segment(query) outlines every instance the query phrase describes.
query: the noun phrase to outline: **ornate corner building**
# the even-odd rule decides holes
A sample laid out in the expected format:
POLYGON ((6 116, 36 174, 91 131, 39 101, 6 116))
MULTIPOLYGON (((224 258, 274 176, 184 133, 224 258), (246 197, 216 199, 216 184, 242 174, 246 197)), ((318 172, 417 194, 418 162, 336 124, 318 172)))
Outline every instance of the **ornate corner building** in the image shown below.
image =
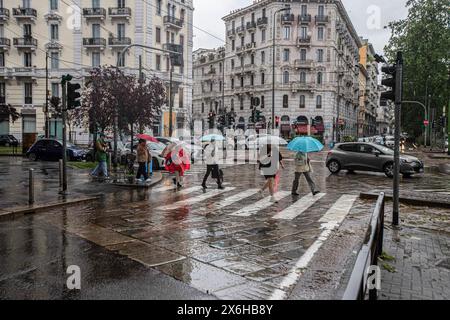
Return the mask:
POLYGON ((198 50, 194 56, 194 118, 205 123, 210 112, 218 114, 232 110, 237 114, 235 128, 250 129, 262 129, 270 127, 272 122, 273 91, 275 96, 275 122, 282 135, 287 137, 297 134, 310 134, 320 136, 327 143, 346 136, 357 136, 360 102, 360 54, 359 49, 363 46, 341 1, 337 0, 322 1, 312 0, 287 1, 267 0, 260 0, 247 7, 233 11, 224 17, 226 42, 223 48, 211 50, 205 49, 198 50), (251 101, 253 97, 258 97, 260 101, 258 108, 263 115, 257 121, 253 121, 251 101), (275 73, 275 90, 273 90, 273 77, 275 73), (289 10, 279 11, 289 5, 289 10))
MULTIPOLYGON (((7 119, 0 124, 0 134, 13 134, 20 140, 23 133, 44 134, 45 122, 46 86, 51 96, 61 96, 60 80, 63 74, 72 74, 75 80, 83 84, 87 79, 90 70, 94 67, 106 65, 118 65, 127 73, 139 75, 140 61, 146 77, 158 76, 169 85, 169 59, 164 53, 150 49, 131 48, 124 58, 119 60, 119 54, 128 44, 140 44, 168 50, 176 49, 183 51, 183 65, 175 68, 173 76, 174 100, 173 112, 174 128, 185 128, 192 103, 192 91, 193 5, 192 0, 0 0, 0 103, 12 104, 23 115, 19 120, 13 123, 7 119), (46 57, 48 53, 48 86, 46 82, 46 57)), ((152 129, 155 134, 168 134, 169 108, 165 106, 160 120, 152 129)), ((50 111, 48 119, 51 136, 62 136, 62 124, 57 114, 50 111)), ((89 139, 88 128, 78 128, 71 133, 72 141, 86 143, 89 139)))

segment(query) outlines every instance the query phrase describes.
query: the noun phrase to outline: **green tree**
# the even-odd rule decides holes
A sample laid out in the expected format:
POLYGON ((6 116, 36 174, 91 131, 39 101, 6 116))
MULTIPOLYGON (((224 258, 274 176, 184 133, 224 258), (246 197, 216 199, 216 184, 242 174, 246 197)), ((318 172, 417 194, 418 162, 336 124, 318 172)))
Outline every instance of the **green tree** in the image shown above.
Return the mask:
MULTIPOLYGON (((446 0, 409 0, 406 5, 409 9, 407 19, 392 22, 388 25, 392 31, 391 39, 385 49, 386 54, 390 62, 394 62, 397 51, 402 51, 404 58, 404 100, 413 100, 426 102, 427 96, 431 96, 431 108, 436 108, 436 115, 441 116, 444 107, 448 104, 449 91, 448 82, 449 75, 450 21, 450 3, 446 0)), ((424 115, 419 106, 409 105, 404 105, 402 111, 402 129, 415 137, 420 136, 423 130, 424 115)))

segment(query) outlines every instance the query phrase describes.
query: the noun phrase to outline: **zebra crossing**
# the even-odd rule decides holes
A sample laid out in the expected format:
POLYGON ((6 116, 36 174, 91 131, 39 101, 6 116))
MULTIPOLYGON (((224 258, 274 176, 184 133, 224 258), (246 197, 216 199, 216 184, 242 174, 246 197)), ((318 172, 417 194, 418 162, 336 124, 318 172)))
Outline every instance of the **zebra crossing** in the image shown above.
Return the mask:
MULTIPOLYGON (((158 206, 154 209, 161 211, 170 211, 193 206, 197 209, 207 206, 211 210, 220 210, 230 208, 232 210, 226 210, 225 214, 232 217, 252 217, 274 206, 279 210, 280 206, 279 202, 283 201, 291 196, 291 192, 287 191, 280 191, 275 194, 276 204, 271 197, 266 193, 265 197, 259 193, 259 189, 238 190, 238 188, 232 187, 227 187, 222 190, 218 189, 212 189, 204 190, 200 185, 183 189, 175 193, 178 196, 186 196, 185 198, 169 204, 158 206), (238 204, 241 206, 235 210, 232 209, 238 204)), ((294 220, 307 212, 311 208, 328 195, 325 193, 320 193, 315 196, 309 193, 293 202, 288 201, 284 201, 282 205, 288 206, 270 217, 272 219, 282 221, 294 220)), ((349 214, 356 198, 354 195, 343 195, 332 204, 331 209, 327 212, 327 216, 334 220, 337 216, 349 214)), ((158 194, 175 191, 173 186, 164 186, 155 189, 151 192, 158 194)), ((324 220, 320 222, 328 222, 324 220)))

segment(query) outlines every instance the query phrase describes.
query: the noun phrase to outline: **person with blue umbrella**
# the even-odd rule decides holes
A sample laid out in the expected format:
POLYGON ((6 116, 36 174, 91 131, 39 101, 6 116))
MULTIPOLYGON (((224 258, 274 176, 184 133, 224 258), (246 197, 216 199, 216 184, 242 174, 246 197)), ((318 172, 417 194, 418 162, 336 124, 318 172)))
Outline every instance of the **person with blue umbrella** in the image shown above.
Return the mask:
POLYGON ((320 193, 317 189, 315 184, 311 176, 312 170, 311 163, 307 153, 322 151, 324 147, 318 140, 311 137, 298 137, 289 143, 288 148, 289 150, 297 152, 295 159, 295 179, 293 183, 292 192, 292 196, 299 196, 298 189, 299 185, 299 181, 302 175, 304 175, 310 187, 311 191, 314 196, 320 193))

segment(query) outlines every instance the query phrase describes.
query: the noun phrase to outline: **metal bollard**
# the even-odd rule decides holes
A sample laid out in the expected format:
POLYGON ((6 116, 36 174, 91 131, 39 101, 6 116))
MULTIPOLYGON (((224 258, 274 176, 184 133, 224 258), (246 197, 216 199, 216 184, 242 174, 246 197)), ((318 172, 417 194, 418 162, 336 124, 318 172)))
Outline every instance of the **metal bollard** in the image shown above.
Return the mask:
POLYGON ((112 156, 111 152, 108 152, 108 173, 109 175, 112 170, 112 156))
POLYGON ((34 203, 34 169, 29 169, 29 205, 33 205, 34 203))
POLYGON ((59 161, 59 185, 60 189, 62 189, 63 183, 63 161, 61 158, 59 161))

